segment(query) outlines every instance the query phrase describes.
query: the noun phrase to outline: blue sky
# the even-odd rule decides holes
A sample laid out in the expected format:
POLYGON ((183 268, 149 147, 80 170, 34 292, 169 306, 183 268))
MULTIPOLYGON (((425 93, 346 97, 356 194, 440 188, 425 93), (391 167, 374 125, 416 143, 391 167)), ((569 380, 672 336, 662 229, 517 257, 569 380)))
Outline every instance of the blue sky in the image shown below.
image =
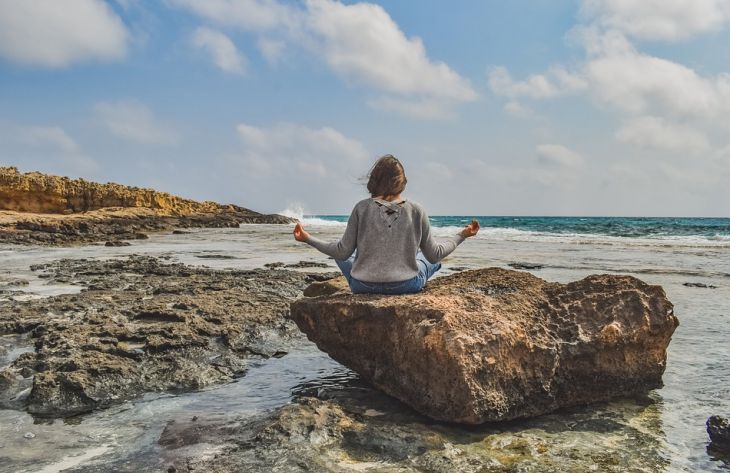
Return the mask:
POLYGON ((730 0, 525 0, 401 1, 366 2, 255 0, 65 0, 0 0, 0 164, 52 173, 156 188, 196 199, 230 202, 270 213, 299 206, 314 214, 345 214, 366 193, 360 180, 376 157, 389 152, 403 160, 410 181, 406 195, 422 203, 431 214, 534 215, 655 215, 728 216, 730 173, 730 0))

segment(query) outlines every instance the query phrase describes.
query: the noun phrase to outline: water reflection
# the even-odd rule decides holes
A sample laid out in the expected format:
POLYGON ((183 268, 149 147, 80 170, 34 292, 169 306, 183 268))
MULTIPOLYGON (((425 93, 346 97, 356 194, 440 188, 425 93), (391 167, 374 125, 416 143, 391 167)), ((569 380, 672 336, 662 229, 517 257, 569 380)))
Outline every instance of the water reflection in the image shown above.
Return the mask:
POLYGON ((431 464, 434 456, 447 455, 449 449, 458 451, 458 463, 487 465, 482 471, 618 471, 652 472, 670 471, 671 462, 667 454, 667 442, 662 426, 663 401, 656 392, 648 396, 572 408, 531 419, 467 427, 434 421, 419 414, 396 400, 373 389, 357 378, 337 374, 300 384, 291 391, 295 399, 309 396, 328 401, 365 425, 366 436, 361 431, 345 433, 339 448, 350 463, 367 465, 375 462, 395 468, 416 464, 431 464), (410 439, 410 447, 399 444, 399 439, 410 439), (398 445, 406 450, 397 450, 398 445))

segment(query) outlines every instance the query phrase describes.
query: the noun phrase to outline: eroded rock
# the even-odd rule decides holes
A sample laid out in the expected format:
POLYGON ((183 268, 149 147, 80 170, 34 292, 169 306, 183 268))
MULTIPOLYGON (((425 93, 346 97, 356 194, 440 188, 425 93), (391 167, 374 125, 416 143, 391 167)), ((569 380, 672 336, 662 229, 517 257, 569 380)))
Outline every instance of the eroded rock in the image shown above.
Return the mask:
POLYGON ((248 358, 276 356, 285 353, 301 336, 292 322, 285 318, 289 304, 309 283, 327 276, 280 270, 223 271, 166 263, 158 258, 133 256, 125 259, 104 261, 66 260, 33 267, 53 281, 64 281, 85 287, 81 293, 61 295, 38 300, 0 302, 0 333, 29 333, 36 351, 21 355, 8 367, 0 384, 0 402, 15 395, 22 385, 17 379, 32 381, 32 388, 24 406, 29 412, 44 416, 66 416, 106 406, 152 391, 174 391, 194 389, 229 380, 245 373, 248 358))
POLYGON ((534 416, 560 408, 638 394, 661 386, 666 360, 666 349, 678 322, 661 286, 651 286, 631 276, 596 275, 568 284, 549 283, 528 273, 492 268, 454 274, 433 280, 423 293, 397 296, 350 294, 341 280, 316 284, 304 291, 309 296, 291 303, 291 316, 299 327, 318 347, 377 387, 434 419, 471 424, 534 416))
POLYGON ((730 422, 727 418, 720 416, 710 416, 706 423, 707 431, 712 442, 712 446, 716 449, 730 453, 730 422))
POLYGON ((664 434, 656 424, 661 412, 652 401, 610 403, 598 409, 576 408, 532 419, 466 428, 455 424, 436 423, 408 408, 394 399, 354 380, 349 383, 326 387, 314 385, 299 392, 291 403, 252 419, 238 417, 205 423, 203 430, 194 422, 175 422, 167 425, 158 442, 161 446, 174 449, 163 452, 179 472, 202 471, 259 473, 280 472, 426 472, 435 473, 476 472, 480 473, 594 471, 618 473, 628 471, 656 471, 667 467, 668 461, 660 454, 664 434), (226 445, 221 451, 206 459, 191 455, 194 446, 190 443, 226 445))
POLYGON ((139 188, 110 183, 104 184, 35 172, 21 173, 15 167, 0 167, 0 243, 63 245, 93 242, 144 239, 148 238, 147 232, 171 231, 174 227, 237 227, 243 223, 292 223, 294 219, 278 215, 267 215, 234 205, 222 205, 211 201, 199 202, 150 189, 139 188))

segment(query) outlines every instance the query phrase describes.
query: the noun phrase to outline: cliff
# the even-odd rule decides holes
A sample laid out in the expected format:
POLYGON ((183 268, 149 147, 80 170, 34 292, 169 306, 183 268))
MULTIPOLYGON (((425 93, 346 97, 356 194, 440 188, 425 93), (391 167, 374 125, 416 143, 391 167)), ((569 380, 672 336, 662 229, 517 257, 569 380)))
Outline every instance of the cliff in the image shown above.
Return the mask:
POLYGON ((131 187, 114 183, 103 184, 80 179, 73 179, 36 172, 20 173, 16 167, 0 167, 0 209, 22 212, 45 213, 59 213, 82 212, 112 207, 157 209, 161 214, 174 215, 188 215, 193 213, 208 212, 227 207, 211 202, 199 202, 146 188, 131 187))
POLYGON ((149 189, 133 187, 112 183, 102 184, 85 180, 43 174, 38 172, 21 173, 14 167, 0 167, 0 242, 60 245, 109 240, 119 240, 145 238, 144 232, 167 231, 177 227, 236 227, 243 223, 259 223, 280 224, 293 223, 294 219, 278 215, 267 215, 234 205, 223 205, 208 201, 200 202, 149 189))

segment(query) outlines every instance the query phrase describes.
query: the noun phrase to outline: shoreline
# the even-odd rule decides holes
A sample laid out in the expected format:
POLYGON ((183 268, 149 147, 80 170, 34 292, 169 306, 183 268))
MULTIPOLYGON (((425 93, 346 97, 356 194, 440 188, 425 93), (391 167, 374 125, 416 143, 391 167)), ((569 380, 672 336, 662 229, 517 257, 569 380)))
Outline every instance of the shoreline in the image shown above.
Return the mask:
POLYGON ((24 245, 59 246, 75 246, 93 243, 105 242, 112 246, 126 246, 124 242, 128 240, 148 239, 148 234, 162 234, 175 232, 187 228, 235 228, 243 224, 292 224, 294 219, 274 214, 261 214, 236 208, 184 215, 174 215, 149 208, 105 208, 81 213, 66 214, 43 214, 0 210, 0 244, 4 243, 24 245))
MULTIPOLYGON (((617 472, 639 465, 649 471, 715 471, 714 458, 703 453, 708 441, 703 423, 709 414, 722 414, 726 405, 686 402, 691 399, 720 399, 724 391, 714 384, 727 381, 728 371, 717 364, 722 359, 723 317, 729 286, 717 273, 726 272, 727 252, 678 249, 607 248, 597 246, 482 240, 463 247, 445 263, 444 272, 494 265, 504 267, 517 260, 543 266, 530 270, 544 279, 569 281, 600 271, 632 272, 642 268, 675 268, 677 273, 644 274, 648 280, 666 287, 683 321, 671 345, 664 388, 652 391, 648 399, 629 399, 558 412, 530 420, 471 429, 434 423, 361 383, 302 337, 297 337, 283 358, 244 355, 245 372, 203 387, 146 394, 61 421, 33 417, 20 410, 0 410, 0 425, 12 426, 0 452, 0 469, 28 472, 61 464, 62 458, 109 446, 107 451, 72 468, 76 472, 100 470, 164 471, 173 465, 177 471, 204 470, 268 472, 278 461, 295 471, 302 464, 315 471, 335 472, 359 469, 450 472, 480 464, 488 471, 505 471, 512 467, 540 471, 587 471, 596 464, 600 471, 617 472), (682 285, 689 281, 719 286, 712 289, 682 285), (688 276, 699 267, 705 276, 688 276), (691 450, 691 457, 676 454, 691 450)), ((78 302, 63 294, 65 310, 82 309, 94 294, 107 297, 98 303, 109 315, 146 304, 172 316, 184 310, 156 303, 155 297, 187 298, 186 291, 200 291, 208 300, 226 301, 226 309, 240 299, 235 281, 226 277, 248 278, 249 271, 259 268, 266 301, 283 297, 271 284, 291 269, 313 272, 337 271, 332 262, 305 245, 297 246, 285 225, 244 225, 241 229, 195 230, 188 234, 162 236, 135 242, 127 248, 77 247, 61 249, 39 246, 7 247, 3 255, 6 280, 29 279, 29 285, 15 288, 31 292, 47 282, 81 290, 78 302), (175 261, 182 263, 180 274, 134 276, 127 263, 132 252, 152 256, 163 266, 175 261), (168 294, 141 293, 143 285, 157 286, 160 282, 180 293, 168 294), (25 271, 30 264, 41 264, 46 270, 25 271), (116 271, 102 268, 116 260, 116 271), (35 281, 37 273, 52 274, 35 281), (278 269, 264 270, 266 263, 278 269)), ((40 315, 57 312, 47 298, 26 302, 40 315)), ((130 323, 160 328, 182 322, 150 322, 143 317, 130 323)), ((332 237, 338 229, 322 229, 324 236, 332 237)), ((87 316, 87 322, 93 322, 103 314, 87 316)), ((134 319, 134 311, 118 320, 134 319)), ((68 316, 80 317, 84 311, 77 310, 68 316)), ((137 349, 133 341, 123 350, 137 349)), ((35 351, 35 339, 27 345, 35 351)))
POLYGON ((147 239, 149 233, 171 232, 179 228, 231 228, 246 223, 288 224, 297 221, 292 218, 274 214, 263 214, 232 204, 224 205, 209 201, 199 202, 158 191, 110 183, 104 184, 35 172, 21 173, 14 167, 0 167, 0 243, 33 244, 52 246, 65 246, 107 241, 110 246, 124 246, 126 240, 147 239))

